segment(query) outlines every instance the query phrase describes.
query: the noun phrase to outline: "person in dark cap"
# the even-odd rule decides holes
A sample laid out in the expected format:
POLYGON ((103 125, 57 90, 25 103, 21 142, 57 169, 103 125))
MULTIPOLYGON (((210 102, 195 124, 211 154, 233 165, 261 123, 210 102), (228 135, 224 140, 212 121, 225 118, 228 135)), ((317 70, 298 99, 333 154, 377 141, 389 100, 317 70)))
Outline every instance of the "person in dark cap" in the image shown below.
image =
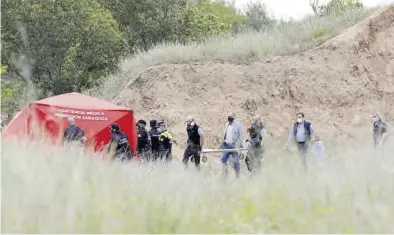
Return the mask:
POLYGON ((150 139, 151 147, 151 156, 153 161, 157 160, 159 157, 159 144, 160 132, 158 129, 158 124, 157 120, 150 120, 150 125, 151 129, 148 133, 150 139))
POLYGON ((146 129, 146 121, 144 120, 139 120, 137 123, 138 134, 137 147, 136 154, 141 156, 144 161, 149 161, 151 153, 150 155, 151 144, 150 140, 149 135, 146 129))
POLYGON ((110 125, 110 130, 112 134, 111 140, 109 146, 108 152, 110 153, 110 159, 113 160, 118 160, 123 162, 132 160, 131 159, 131 151, 129 143, 128 138, 124 133, 120 131, 120 128, 118 124, 115 123, 110 125))

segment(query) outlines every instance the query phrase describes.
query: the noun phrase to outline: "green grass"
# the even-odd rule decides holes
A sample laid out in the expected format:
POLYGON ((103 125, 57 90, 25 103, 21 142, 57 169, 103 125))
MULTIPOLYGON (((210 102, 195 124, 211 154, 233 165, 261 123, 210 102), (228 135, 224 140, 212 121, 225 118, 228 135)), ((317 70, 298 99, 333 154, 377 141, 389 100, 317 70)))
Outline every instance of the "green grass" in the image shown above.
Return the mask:
POLYGON ((366 151, 338 156, 331 159, 323 169, 313 168, 306 174, 300 170, 297 158, 285 155, 268 155, 261 175, 251 177, 243 171, 240 179, 236 180, 232 173, 226 181, 218 175, 208 171, 205 165, 202 172, 196 173, 191 166, 187 171, 178 162, 168 166, 144 166, 112 164, 92 158, 85 157, 76 149, 66 150, 54 147, 48 147, 43 144, 2 141, 2 210, 1 225, 3 233, 216 233, 386 233, 393 232, 394 204, 394 159, 388 154, 384 164, 378 159, 366 151))
POLYGON ((89 92, 93 94, 110 100, 116 97, 126 84, 135 79, 145 70, 155 65, 207 61, 227 61, 232 62, 237 61, 260 60, 268 56, 283 55, 304 51, 320 45, 325 41, 337 35, 346 28, 351 26, 370 15, 372 9, 361 11, 350 11, 343 15, 339 16, 315 17, 310 17, 299 22, 281 23, 263 32, 256 32, 252 31, 246 32, 233 36, 221 38, 213 38, 202 44, 191 44, 187 45, 173 44, 160 45, 146 52, 137 54, 131 58, 124 60, 120 66, 120 72, 105 78, 103 85, 89 92))

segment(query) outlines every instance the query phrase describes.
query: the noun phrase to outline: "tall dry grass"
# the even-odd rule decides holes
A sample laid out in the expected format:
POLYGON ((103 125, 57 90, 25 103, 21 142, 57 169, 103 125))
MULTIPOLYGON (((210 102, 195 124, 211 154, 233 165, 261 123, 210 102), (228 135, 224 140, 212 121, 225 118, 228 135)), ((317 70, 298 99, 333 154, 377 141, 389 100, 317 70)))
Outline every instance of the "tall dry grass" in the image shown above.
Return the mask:
POLYGON ((337 35, 346 28, 351 26, 370 15, 372 9, 366 10, 361 10, 349 11, 345 14, 338 16, 314 17, 309 17, 299 22, 283 22, 265 31, 259 32, 250 31, 232 36, 221 38, 213 38, 201 44, 191 44, 187 45, 175 44, 169 44, 159 45, 149 51, 139 53, 128 59, 125 59, 120 66, 120 70, 118 73, 105 78, 103 85, 90 91, 90 94, 111 100, 117 96, 122 89, 136 78, 146 69, 153 66, 163 64, 184 63, 202 61, 210 61, 214 60, 234 62, 235 61, 260 60, 268 56, 283 55, 308 50, 321 44, 328 39, 337 35))
POLYGON ((244 170, 237 181, 232 173, 226 180, 204 165, 202 172, 196 173, 192 167, 186 170, 177 161, 168 166, 152 165, 142 166, 111 163, 83 155, 83 151, 77 148, 67 149, 49 146, 36 142, 31 143, 2 140, 2 208, 1 227, 3 233, 305 233, 385 233, 394 232, 394 180, 394 159, 388 153, 385 158, 376 157, 370 151, 359 150, 351 154, 344 154, 328 160, 325 166, 319 169, 312 167, 308 173, 303 172, 297 158, 286 155, 268 155, 261 174, 251 178, 244 170))

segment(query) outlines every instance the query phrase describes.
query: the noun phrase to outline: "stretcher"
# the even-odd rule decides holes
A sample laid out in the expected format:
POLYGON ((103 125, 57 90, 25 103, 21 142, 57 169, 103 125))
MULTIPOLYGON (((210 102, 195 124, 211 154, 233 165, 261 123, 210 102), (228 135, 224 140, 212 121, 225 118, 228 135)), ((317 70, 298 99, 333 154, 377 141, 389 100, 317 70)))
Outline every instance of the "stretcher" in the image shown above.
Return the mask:
POLYGON ((206 162, 207 160, 207 156, 205 156, 205 154, 214 153, 233 152, 242 152, 239 155, 240 160, 241 160, 245 157, 244 156, 243 152, 247 152, 248 150, 248 148, 237 148, 233 149, 202 149, 201 154, 201 160, 202 162, 206 162))

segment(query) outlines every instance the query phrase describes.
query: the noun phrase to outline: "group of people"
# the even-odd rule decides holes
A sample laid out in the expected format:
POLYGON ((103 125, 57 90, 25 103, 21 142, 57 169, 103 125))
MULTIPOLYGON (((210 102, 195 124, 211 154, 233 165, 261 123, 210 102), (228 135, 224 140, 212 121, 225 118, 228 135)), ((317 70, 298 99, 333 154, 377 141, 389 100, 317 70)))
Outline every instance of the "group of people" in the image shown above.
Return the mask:
MULTIPOLYGON (((168 162, 172 160, 172 144, 174 141, 172 135, 166 128, 164 121, 151 120, 150 123, 151 130, 147 131, 146 128, 146 120, 139 120, 136 125, 138 132, 138 140, 136 150, 134 153, 130 146, 129 139, 127 135, 121 131, 120 126, 116 123, 111 124, 109 128, 112 135, 107 150, 111 160, 126 162, 132 160, 133 157, 140 157, 145 161, 149 161, 164 160, 168 162)), ((84 132, 81 128, 75 125, 75 121, 72 117, 68 119, 69 127, 63 132, 63 143, 76 143, 79 145, 83 145, 86 139, 84 132)))
MULTIPOLYGON (((227 117, 227 121, 224 128, 223 137, 223 141, 220 147, 222 151, 221 160, 223 166, 224 174, 228 173, 227 163, 230 155, 233 159, 234 168, 237 178, 240 173, 240 161, 239 150, 244 148, 243 126, 235 118, 235 114, 231 112, 227 117)), ((248 129, 250 139, 246 139, 247 147, 247 155, 245 160, 248 170, 252 172, 260 169, 260 165, 263 157, 264 151, 263 141, 266 134, 266 130, 261 120, 260 116, 256 115, 253 119, 251 125, 248 129)), ((184 153, 183 159, 183 163, 187 166, 190 157, 199 171, 200 169, 200 162, 201 154, 204 144, 204 135, 202 129, 191 116, 188 116, 186 120, 186 129, 188 136, 187 147, 184 153)))
MULTIPOLYGON (((136 123, 138 131, 138 140, 135 153, 133 153, 130 147, 127 135, 120 131, 119 125, 115 123, 110 126, 110 130, 112 134, 111 140, 108 148, 108 152, 113 160, 130 161, 133 156, 139 156, 145 161, 151 161, 164 160, 168 162, 172 160, 172 144, 176 143, 171 133, 166 128, 164 121, 150 120, 150 131, 146 130, 146 120, 140 120, 136 123)), ((267 134, 267 130, 263 124, 259 115, 254 116, 247 131, 249 135, 248 139, 244 141, 243 130, 242 124, 235 119, 235 114, 231 112, 228 114, 224 129, 222 141, 220 148, 222 153, 221 158, 224 174, 228 173, 227 163, 230 156, 233 158, 233 167, 237 177, 240 175, 240 158, 239 154, 240 150, 246 150, 246 156, 245 161, 247 168, 250 172, 255 172, 260 170, 265 151, 264 143, 264 139, 267 134)), ((289 132, 288 140, 286 144, 286 149, 289 149, 291 144, 295 144, 304 167, 307 169, 310 145, 312 144, 311 152, 317 157, 322 157, 324 149, 323 143, 318 136, 314 134, 311 123, 306 121, 304 113, 301 112, 296 114, 296 120, 289 132)), ((194 163, 197 170, 200 170, 200 165, 201 155, 204 145, 204 133, 202 127, 198 125, 192 117, 188 116, 186 119, 187 144, 182 161, 187 168, 189 160, 194 163)), ((379 113, 372 115, 373 127, 373 138, 375 147, 380 147, 387 137, 388 133, 388 128, 387 123, 382 120, 379 113)), ((82 143, 86 140, 82 129, 76 126, 73 118, 69 118, 69 127, 64 131, 63 141, 78 141, 82 143)))
MULTIPOLYGON (((255 172, 260 170, 265 151, 264 143, 264 139, 267 134, 267 131, 259 115, 254 116, 251 122, 250 126, 247 130, 249 138, 244 141, 243 128, 242 124, 235 119, 235 114, 232 112, 228 114, 224 129, 222 141, 220 148, 222 150, 221 161, 224 173, 228 175, 228 168, 227 163, 230 156, 233 158, 233 166, 236 176, 239 177, 240 173, 240 161, 239 150, 247 150, 245 161, 247 168, 250 172, 255 172)), ((204 144, 204 137, 202 129, 191 116, 188 116, 186 120, 186 130, 188 134, 187 148, 184 153, 183 159, 183 163, 187 166, 190 157, 193 160, 198 171, 200 168, 200 162, 201 154, 204 144)), ((307 143, 311 138, 312 132, 311 123, 304 121, 304 114, 301 113, 296 115, 302 120, 298 120, 291 132, 291 136, 298 144, 300 153, 306 153, 307 143)))
MULTIPOLYGON (((231 112, 228 114, 226 123, 224 129, 222 141, 220 148, 222 150, 221 161, 223 167, 223 171, 226 175, 228 171, 227 161, 231 155, 233 162, 233 166, 236 176, 239 177, 240 171, 240 159, 239 152, 244 149, 246 142, 246 156, 245 161, 247 168, 250 172, 256 172, 260 170, 265 151, 264 143, 264 139, 267 134, 267 130, 263 124, 259 115, 254 116, 248 129, 249 139, 244 141, 242 124, 235 119, 235 114, 231 112)), ((324 147, 323 142, 318 135, 314 134, 311 123, 305 119, 305 114, 301 112, 296 114, 296 120, 289 132, 288 140, 286 144, 286 149, 290 150, 290 145, 296 145, 301 160, 305 169, 308 169, 308 154, 311 153, 318 161, 323 161, 324 147)), ((190 157, 193 160, 198 171, 200 168, 200 157, 204 144, 204 137, 202 129, 190 115, 186 120, 186 130, 188 134, 187 148, 184 153, 183 159, 183 163, 187 166, 190 157)), ((382 120, 379 113, 372 115, 373 129, 373 138, 375 147, 381 146, 385 141, 388 135, 388 128, 387 123, 382 120)))
POLYGON ((136 152, 136 156, 140 157, 145 161, 149 162, 152 161, 163 160, 169 163, 172 159, 172 146, 173 142, 176 143, 171 132, 168 131, 164 122, 165 121, 150 120, 150 131, 146 130, 146 126, 147 124, 145 120, 139 120, 137 123, 138 134, 138 138, 136 152))

